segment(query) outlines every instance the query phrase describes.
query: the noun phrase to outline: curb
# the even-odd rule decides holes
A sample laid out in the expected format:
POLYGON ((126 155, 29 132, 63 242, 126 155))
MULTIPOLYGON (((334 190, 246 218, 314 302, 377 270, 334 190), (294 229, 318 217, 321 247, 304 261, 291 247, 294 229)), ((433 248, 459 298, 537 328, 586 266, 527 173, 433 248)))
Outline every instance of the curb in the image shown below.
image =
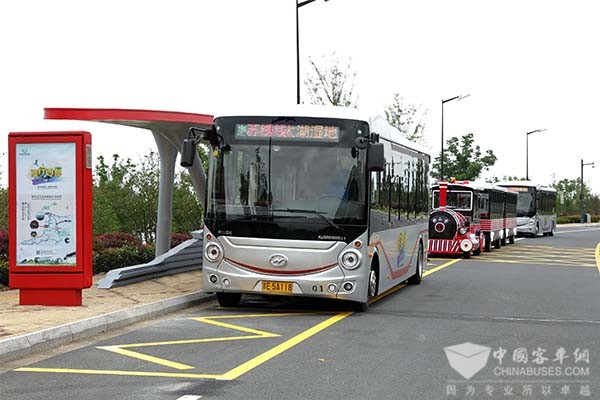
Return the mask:
POLYGON ((176 311, 214 299, 215 295, 198 291, 192 293, 129 308, 61 325, 22 335, 0 340, 0 362, 12 360, 31 354, 51 349, 102 333, 123 327, 146 319, 176 311))

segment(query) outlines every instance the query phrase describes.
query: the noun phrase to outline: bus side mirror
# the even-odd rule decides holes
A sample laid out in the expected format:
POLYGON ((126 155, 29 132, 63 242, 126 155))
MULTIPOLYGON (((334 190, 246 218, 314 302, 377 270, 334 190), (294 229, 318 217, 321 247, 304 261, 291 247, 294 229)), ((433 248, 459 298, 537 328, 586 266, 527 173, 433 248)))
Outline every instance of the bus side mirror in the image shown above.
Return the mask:
POLYGON ((180 165, 183 167, 188 168, 192 167, 194 162, 197 150, 196 147, 196 143, 195 139, 184 139, 182 147, 180 165))
POLYGON ((384 159, 384 143, 369 143, 368 147, 367 158, 367 168, 369 172, 383 172, 385 160, 384 159))

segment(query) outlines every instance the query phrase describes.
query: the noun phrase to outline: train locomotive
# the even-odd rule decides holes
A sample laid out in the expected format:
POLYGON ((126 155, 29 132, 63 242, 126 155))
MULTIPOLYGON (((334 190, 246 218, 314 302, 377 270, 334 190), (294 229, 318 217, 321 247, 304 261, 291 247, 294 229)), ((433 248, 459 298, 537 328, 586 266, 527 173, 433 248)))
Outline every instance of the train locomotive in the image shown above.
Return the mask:
POLYGON ((478 185, 468 182, 446 182, 442 181, 432 187, 433 207, 429 221, 429 255, 462 255, 465 259, 473 255, 479 255, 486 245, 485 236, 480 226, 479 203, 480 194, 484 189, 478 185))
POLYGON ((433 210, 430 215, 429 228, 429 255, 441 254, 446 255, 461 255, 466 258, 472 255, 479 255, 482 250, 491 251, 492 247, 497 248, 513 242, 517 232, 516 223, 517 193, 510 189, 487 183, 481 184, 467 181, 457 182, 453 179, 449 182, 440 182, 436 185, 432 186, 433 210))

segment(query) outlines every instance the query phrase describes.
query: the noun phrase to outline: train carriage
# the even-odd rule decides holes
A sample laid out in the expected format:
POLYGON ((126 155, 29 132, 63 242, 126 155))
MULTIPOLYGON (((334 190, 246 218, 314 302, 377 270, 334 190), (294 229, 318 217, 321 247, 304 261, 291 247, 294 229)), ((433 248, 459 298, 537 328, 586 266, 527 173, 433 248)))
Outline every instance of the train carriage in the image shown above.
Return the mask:
POLYGON ((485 236, 485 251, 490 252, 492 246, 499 249, 506 239, 504 227, 505 203, 505 195, 509 190, 492 184, 486 183, 483 188, 480 198, 480 223, 481 229, 485 236))

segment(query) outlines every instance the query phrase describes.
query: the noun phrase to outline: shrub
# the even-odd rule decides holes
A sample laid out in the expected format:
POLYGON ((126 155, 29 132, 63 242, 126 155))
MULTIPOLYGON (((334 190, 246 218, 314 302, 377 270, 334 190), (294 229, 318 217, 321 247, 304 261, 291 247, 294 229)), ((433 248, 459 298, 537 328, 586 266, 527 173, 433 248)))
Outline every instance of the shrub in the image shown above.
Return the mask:
POLYGON ((8 257, 8 232, 5 230, 0 230, 0 257, 8 257))
POLYGON ((102 251, 106 249, 126 247, 137 247, 142 245, 141 240, 134 235, 130 233, 124 232, 109 232, 96 236, 93 241, 93 251, 102 251))
POLYGON ((149 262, 154 259, 154 246, 139 246, 135 247, 129 246, 117 248, 108 248, 102 251, 94 252, 93 261, 93 273, 96 274, 106 272, 113 269, 121 268, 149 262))
MULTIPOLYGON (((561 216, 557 217, 557 224, 575 223, 579 223, 581 220, 581 216, 579 215, 567 215, 565 216, 561 216)), ((591 218, 591 222, 598 222, 600 219, 600 215, 592 215, 591 218)))
POLYGON ((3 286, 8 286, 8 263, 6 259, 0 258, 0 287, 3 286))
POLYGON ((193 237, 189 234, 185 233, 172 233, 171 238, 171 248, 175 247, 184 242, 192 238, 193 237))

